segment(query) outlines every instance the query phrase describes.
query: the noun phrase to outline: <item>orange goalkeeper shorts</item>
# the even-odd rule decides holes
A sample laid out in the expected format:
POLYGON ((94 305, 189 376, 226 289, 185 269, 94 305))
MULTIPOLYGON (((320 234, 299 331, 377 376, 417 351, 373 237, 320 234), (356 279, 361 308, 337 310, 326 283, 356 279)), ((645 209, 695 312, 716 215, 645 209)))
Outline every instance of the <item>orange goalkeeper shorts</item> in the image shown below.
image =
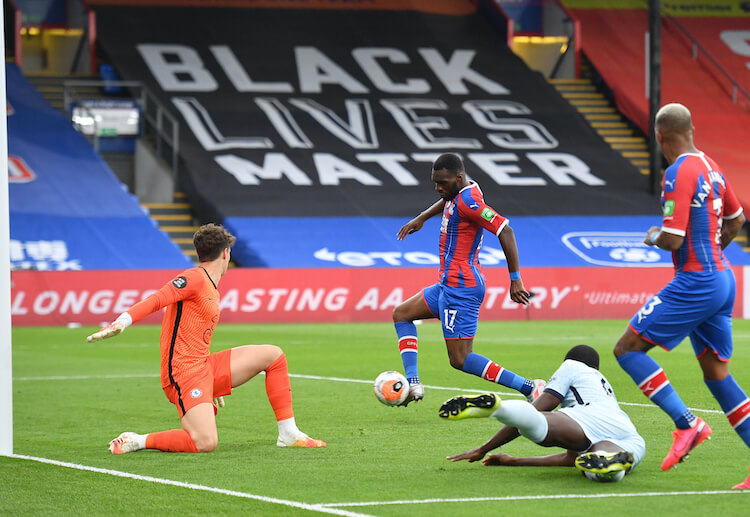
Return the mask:
POLYGON ((213 403, 213 398, 228 395, 232 393, 231 370, 231 348, 214 354, 210 354, 204 367, 187 375, 176 377, 173 384, 163 388, 168 400, 177 406, 179 414, 181 418, 192 408, 201 403, 213 403))

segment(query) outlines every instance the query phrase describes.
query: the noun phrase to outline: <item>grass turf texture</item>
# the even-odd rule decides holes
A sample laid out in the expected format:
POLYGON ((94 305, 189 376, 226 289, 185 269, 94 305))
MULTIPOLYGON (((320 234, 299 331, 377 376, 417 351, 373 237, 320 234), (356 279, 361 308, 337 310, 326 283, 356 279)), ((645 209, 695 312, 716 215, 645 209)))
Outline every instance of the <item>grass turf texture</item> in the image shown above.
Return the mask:
MULTIPOLYGON (((409 501, 401 504, 334 507, 344 511, 381 516, 508 514, 577 515, 597 509, 595 513, 673 514, 677 507, 682 515, 746 515, 749 493, 705 494, 728 489, 746 477, 750 453, 732 430, 706 387, 688 341, 672 352, 651 351, 687 404, 714 428, 713 439, 698 447, 678 469, 662 473, 659 466, 671 443, 672 422, 647 400, 615 362, 610 350, 626 324, 622 321, 590 321, 582 322, 481 322, 474 349, 513 371, 529 377, 549 378, 571 346, 587 342, 601 354, 601 367, 628 412, 647 443, 646 460, 619 484, 588 482, 575 468, 485 467, 478 463, 449 463, 445 457, 480 445, 500 427, 495 420, 442 421, 436 411, 444 400, 463 391, 491 391, 493 385, 449 367, 438 323, 420 325, 420 374, 427 387, 425 401, 405 408, 390 408, 377 403, 370 383, 381 370, 402 369, 391 324, 219 325, 213 337, 213 351, 249 343, 274 343, 284 348, 289 362, 297 423, 304 432, 328 442, 327 449, 288 449, 275 447, 276 427, 261 376, 236 389, 218 415, 219 445, 215 453, 195 455, 144 451, 118 456, 110 455, 106 443, 123 431, 148 432, 180 427, 176 409, 164 398, 159 381, 158 327, 135 325, 120 336, 98 343, 84 342, 92 328, 13 328, 14 453, 308 504, 409 501), (414 502, 419 500, 479 498, 509 498, 505 500, 414 502), (518 499, 542 495, 560 498, 518 499), (591 498, 607 494, 626 497, 591 498)), ((312 511, 269 502, 83 471, 21 459, 0 457, 0 515, 222 514, 311 515, 312 511)), ((750 392, 750 353, 745 345, 750 335, 750 322, 735 321, 735 357, 731 364, 736 379, 750 392)), ((501 449, 511 455, 542 455, 556 453, 520 438, 501 449)), ((505 398, 521 397, 505 388, 498 387, 505 398)))

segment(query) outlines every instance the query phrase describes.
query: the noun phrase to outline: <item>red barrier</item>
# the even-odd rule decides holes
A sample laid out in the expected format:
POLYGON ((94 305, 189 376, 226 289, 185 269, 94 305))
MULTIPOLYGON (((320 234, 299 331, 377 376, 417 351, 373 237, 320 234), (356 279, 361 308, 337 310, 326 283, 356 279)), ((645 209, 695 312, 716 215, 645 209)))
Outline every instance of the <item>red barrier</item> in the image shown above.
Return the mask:
MULTIPOLYGON (((241 323, 282 322, 343 322, 390 321, 393 307, 438 279, 435 269, 232 269, 220 282, 222 321, 241 323)), ((672 268, 524 268, 523 276, 527 289, 536 293, 527 309, 508 300, 508 272, 501 268, 485 268, 487 291, 480 318, 484 320, 538 320, 628 318, 672 277, 672 268)), ((153 270, 145 271, 118 271, 44 272, 18 271, 12 273, 11 307, 13 324, 17 326, 81 324, 94 325, 113 320, 117 315, 170 280, 178 271, 153 270)), ((742 316, 743 269, 736 269, 738 292, 735 315, 742 316)), ((144 322, 159 323, 162 314, 148 316, 144 322)))

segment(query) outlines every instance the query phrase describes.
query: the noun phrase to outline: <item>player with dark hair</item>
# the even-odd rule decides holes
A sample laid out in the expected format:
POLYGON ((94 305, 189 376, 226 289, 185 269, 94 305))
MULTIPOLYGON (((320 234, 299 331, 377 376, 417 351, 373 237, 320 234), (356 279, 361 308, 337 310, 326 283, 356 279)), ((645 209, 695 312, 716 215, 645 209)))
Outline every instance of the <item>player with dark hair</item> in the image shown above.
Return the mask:
POLYGON ((617 481, 641 462, 645 454, 645 443, 627 415, 620 409, 610 384, 599 371, 599 356, 595 349, 586 345, 577 345, 569 350, 564 361, 547 383, 543 393, 531 404, 521 400, 502 400, 492 393, 471 397, 455 397, 444 403, 439 412, 441 418, 454 419, 492 417, 506 424, 493 437, 480 447, 446 458, 452 461, 467 460, 471 462, 481 460, 488 452, 509 442, 521 435, 544 447, 563 447, 566 452, 540 457, 515 457, 502 453, 491 455, 482 461, 485 466, 576 466, 590 479, 601 481, 617 481), (560 409, 552 412, 560 404, 560 409))
MULTIPOLYGON (((735 237, 745 221, 742 208, 717 163, 695 147, 693 141, 694 129, 689 111, 684 105, 673 103, 661 107, 656 117, 656 136, 662 153, 671 165, 665 170, 662 187, 663 224, 661 228, 655 226, 649 229, 645 238, 645 244, 673 252, 675 277, 635 314, 613 350, 619 364, 633 379, 644 394, 672 418, 676 425, 671 448, 660 467, 665 471, 684 460, 692 449, 710 437, 712 431, 708 424, 689 410, 674 389, 659 364, 646 353, 656 345, 668 351, 674 349, 685 337, 689 336, 708 388, 743 441, 750 447, 750 400, 731 375, 728 365, 733 350, 731 324, 735 295, 735 277, 722 251, 735 237)), ((733 488, 750 488, 749 479, 733 488)))
POLYGON ((440 266, 438 283, 424 289, 396 307, 392 313, 403 365, 410 385, 410 393, 404 404, 422 399, 425 393, 418 374, 418 342, 415 320, 440 318, 449 359, 452 367, 513 389, 529 397, 541 382, 522 377, 483 356, 473 352, 473 341, 477 328, 478 314, 485 295, 485 282, 478 259, 485 228, 496 235, 505 254, 510 275, 510 298, 516 303, 527 304, 530 296, 524 287, 519 270, 519 259, 514 233, 507 220, 485 203, 482 192, 476 183, 468 180, 461 157, 452 153, 443 153, 433 163, 431 178, 441 199, 403 226, 398 233, 399 240, 421 229, 425 221, 442 212, 442 222, 440 232, 440 266))
POLYGON ((199 266, 184 271, 157 291, 121 314, 112 324, 89 336, 87 340, 92 342, 118 335, 131 324, 165 307, 161 333, 161 382, 166 396, 178 409, 182 428, 146 434, 124 432, 110 442, 109 447, 114 455, 148 448, 169 452, 211 452, 217 447, 218 439, 215 417, 217 406, 223 407, 223 397, 261 372, 265 372, 266 392, 278 423, 278 447, 325 447, 324 441, 310 438, 296 427, 286 357, 279 347, 271 345, 246 345, 210 354, 211 338, 220 316, 218 283, 227 270, 235 237, 220 225, 205 224, 194 233, 194 244, 199 260, 199 266))

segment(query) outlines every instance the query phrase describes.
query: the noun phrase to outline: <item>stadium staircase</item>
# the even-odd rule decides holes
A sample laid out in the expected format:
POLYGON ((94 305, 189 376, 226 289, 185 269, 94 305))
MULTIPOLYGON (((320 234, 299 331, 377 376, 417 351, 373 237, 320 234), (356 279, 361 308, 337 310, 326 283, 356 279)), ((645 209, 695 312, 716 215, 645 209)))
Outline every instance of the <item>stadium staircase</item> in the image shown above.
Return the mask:
POLYGON ((638 128, 631 123, 618 111, 606 86, 601 81, 596 79, 597 75, 595 71, 586 60, 582 60, 581 79, 548 79, 561 95, 565 99, 584 116, 589 123, 612 149, 618 152, 627 159, 644 175, 649 175, 648 145, 646 138, 638 128))
MULTIPOLYGON (((192 213, 191 206, 183 192, 175 192, 173 201, 169 203, 141 203, 157 226, 174 242, 191 261, 197 264, 197 257, 192 242, 193 234, 197 229, 192 213)), ((93 75, 69 75, 25 74, 27 79, 52 107, 67 115, 64 103, 64 82, 73 79, 99 81, 101 77, 93 75)), ((132 154, 124 153, 99 153, 119 178, 126 178, 132 176, 133 160, 132 154)), ((77 86, 76 93, 88 99, 107 99, 112 97, 103 93, 99 87, 89 86, 77 86)))
POLYGON ((197 256, 193 244, 193 234, 198 228, 195 224, 190 205, 184 193, 175 191, 172 203, 143 203, 142 206, 147 209, 152 220, 156 222, 160 229, 168 235, 172 241, 178 245, 184 254, 197 264, 197 256))

